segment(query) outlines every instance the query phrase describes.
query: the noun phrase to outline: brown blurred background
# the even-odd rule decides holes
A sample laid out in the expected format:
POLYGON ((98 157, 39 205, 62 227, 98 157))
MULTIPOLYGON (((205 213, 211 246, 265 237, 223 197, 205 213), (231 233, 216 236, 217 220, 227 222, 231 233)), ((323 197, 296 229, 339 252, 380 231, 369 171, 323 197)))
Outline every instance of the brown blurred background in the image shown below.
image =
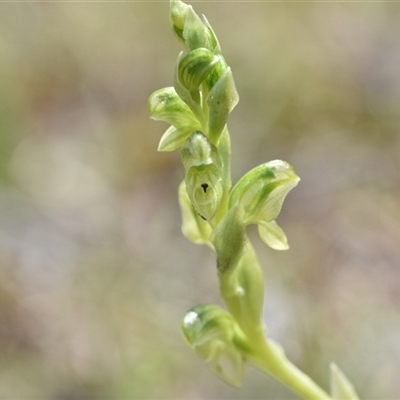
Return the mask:
MULTIPOLYGON (((156 89, 171 85, 175 61, 180 48, 169 27, 168 2, 46 3, 2 3, 0 11, 0 398, 70 400, 87 398, 146 399, 295 399, 294 395, 257 371, 248 369, 243 387, 235 390, 217 379, 184 343, 179 324, 186 310, 202 302, 220 303, 213 255, 207 248, 190 244, 181 235, 176 190, 183 175, 178 153, 157 153, 157 143, 167 125, 149 120, 146 99, 156 89)), ((391 3, 196 2, 195 11, 206 14, 220 40, 225 57, 233 70, 241 100, 231 117, 233 177, 236 181, 244 172, 265 161, 278 158, 290 162, 303 180, 289 196, 278 221, 288 234, 291 250, 278 253, 263 246, 252 228, 249 232, 259 252, 267 283, 265 314, 269 335, 286 347, 289 358, 327 389, 329 362, 335 361, 351 379, 364 399, 400 399, 400 39, 400 5, 391 3)))

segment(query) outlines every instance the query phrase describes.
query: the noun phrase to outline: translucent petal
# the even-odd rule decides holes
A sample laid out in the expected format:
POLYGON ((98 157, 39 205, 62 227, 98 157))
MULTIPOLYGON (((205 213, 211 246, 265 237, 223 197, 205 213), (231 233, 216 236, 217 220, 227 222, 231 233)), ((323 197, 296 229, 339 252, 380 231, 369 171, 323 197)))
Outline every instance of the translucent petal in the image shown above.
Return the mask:
POLYGON ((212 371, 223 380, 227 383, 235 387, 240 387, 242 383, 243 379, 244 369, 244 363, 242 354, 233 346, 227 346, 221 345, 217 350, 214 357, 208 363, 212 371))
POLYGON ((186 190, 185 183, 183 180, 179 187, 178 194, 182 217, 182 231, 185 237, 186 237, 191 241, 197 244, 206 244, 213 247, 209 240, 212 229, 209 223, 199 217, 197 213, 194 209, 188 196, 186 190))
POLYGON ((353 386, 346 377, 343 373, 336 365, 337 364, 332 363, 330 367, 331 367, 331 395, 334 400, 360 400, 356 393, 353 386))
POLYGON ((205 15, 202 15, 203 21, 205 25, 208 29, 210 34, 210 43, 212 43, 212 47, 210 50, 216 55, 221 53, 221 48, 216 35, 208 21, 205 15))
POLYGON ((270 247, 276 250, 287 250, 289 247, 286 236, 282 228, 274 221, 267 222, 263 221, 259 221, 258 226, 259 235, 264 242, 266 244, 270 247))
POLYGON ((173 151, 181 147, 187 139, 191 132, 191 130, 177 130, 174 126, 170 126, 165 132, 161 138, 158 147, 158 151, 173 151))

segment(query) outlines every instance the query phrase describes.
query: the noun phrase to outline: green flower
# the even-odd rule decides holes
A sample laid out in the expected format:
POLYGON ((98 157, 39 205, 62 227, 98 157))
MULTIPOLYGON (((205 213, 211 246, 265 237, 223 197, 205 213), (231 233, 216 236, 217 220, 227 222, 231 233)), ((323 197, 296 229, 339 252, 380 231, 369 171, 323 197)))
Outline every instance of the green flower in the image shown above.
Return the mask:
POLYGON ((201 126, 198 120, 187 104, 180 98, 173 87, 168 87, 155 91, 149 98, 148 105, 151 118, 155 120, 168 122, 172 125, 163 135, 159 143, 158 150, 161 151, 172 151, 182 146, 185 141, 192 132, 201 128, 201 126))
POLYGON ((252 224, 258 224, 260 236, 267 245, 278 250, 284 250, 288 248, 286 236, 283 231, 274 220, 278 216, 285 198, 289 191, 297 185, 300 179, 289 164, 280 160, 274 160, 261 165, 251 170, 240 179, 231 191, 229 203, 230 207, 238 205, 243 209, 243 222, 245 225, 252 224))
POLYGON ((185 171, 185 180, 187 193, 192 204, 197 213, 205 220, 211 220, 217 211, 223 194, 221 163, 220 158, 216 147, 211 144, 203 133, 196 131, 187 139, 181 150, 181 156, 185 171))
POLYGON ((180 59, 178 69, 180 82, 191 92, 198 89, 201 83, 207 78, 214 66, 220 59, 211 52, 211 51, 205 48, 198 48, 191 51, 180 59))
POLYGON ((187 312, 182 322, 182 328, 183 334, 187 342, 195 351, 197 355, 207 362, 212 371, 225 381, 230 384, 237 387, 242 384, 245 361, 245 355, 247 346, 245 336, 238 326, 232 315, 215 305, 206 304, 197 306, 187 312))

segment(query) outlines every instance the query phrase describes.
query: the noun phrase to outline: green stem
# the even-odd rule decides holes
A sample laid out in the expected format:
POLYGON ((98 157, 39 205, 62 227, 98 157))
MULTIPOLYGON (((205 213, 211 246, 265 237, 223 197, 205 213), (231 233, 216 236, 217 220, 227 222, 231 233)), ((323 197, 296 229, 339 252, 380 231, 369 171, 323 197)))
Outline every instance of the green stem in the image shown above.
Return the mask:
POLYGON ((223 195, 221 201, 220 206, 215 216, 211 222, 211 223, 214 228, 223 217, 226 213, 228 209, 229 199, 229 193, 231 186, 231 167, 230 162, 231 156, 231 152, 230 135, 226 126, 219 140, 218 144, 218 148, 222 163, 222 174, 223 195))
POLYGON ((248 361, 256 367, 266 373, 272 376, 295 392, 303 398, 309 400, 332 400, 332 398, 305 374, 289 361, 280 347, 264 337, 255 341, 250 338, 253 349, 249 357, 248 361))
POLYGON ((263 337, 264 333, 264 325, 262 317, 263 304, 264 300, 264 283, 263 274, 253 247, 246 237, 243 246, 239 261, 235 264, 231 265, 227 271, 219 273, 220 289, 221 296, 224 300, 229 310, 234 317, 245 334, 251 339, 256 338, 263 337))
POLYGON ((289 361, 280 347, 265 337, 264 325, 262 318, 262 312, 264 297, 264 284, 262 272, 253 247, 250 242, 246 239, 240 260, 225 272, 219 274, 221 295, 230 311, 247 337, 247 342, 250 347, 248 351, 247 361, 254 366, 269 374, 305 399, 312 400, 331 400, 331 397, 306 375, 289 361))

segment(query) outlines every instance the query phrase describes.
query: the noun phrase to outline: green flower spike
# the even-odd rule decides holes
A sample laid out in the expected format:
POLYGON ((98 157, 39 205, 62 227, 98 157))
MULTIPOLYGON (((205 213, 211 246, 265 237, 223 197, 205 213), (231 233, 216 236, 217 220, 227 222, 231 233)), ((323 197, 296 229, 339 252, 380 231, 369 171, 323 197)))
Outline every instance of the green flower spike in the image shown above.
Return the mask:
POLYGON ((185 170, 185 180, 187 193, 192 204, 197 213, 205 220, 211 220, 217 211, 223 194, 221 166, 221 162, 216 147, 211 144, 203 133, 198 131, 193 133, 187 140, 182 148, 181 153, 182 160, 185 170))
POLYGON ((231 315, 219 307, 214 305, 200 305, 188 311, 185 316, 182 323, 182 330, 185 338, 189 345, 194 349, 198 356, 207 362, 212 371, 225 381, 234 386, 240 386, 243 380, 245 347, 247 347, 244 335, 231 315))
POLYGON ((278 250, 284 250, 288 248, 286 236, 283 231, 274 220, 279 214, 284 200, 289 191, 298 184, 300 179, 289 164, 280 160, 275 160, 261 165, 253 169, 243 176, 231 191, 229 203, 231 207, 238 204, 243 208, 243 221, 245 225, 252 224, 258 224, 260 237, 269 246, 278 250))
POLYGON ((208 245, 216 253, 218 278, 220 294, 226 306, 226 311, 215 305, 201 305, 189 310, 182 322, 182 329, 185 339, 194 350, 221 379, 234 386, 241 386, 245 364, 255 367, 288 387, 304 399, 311 400, 359 400, 351 384, 334 364, 331 368, 331 381, 332 397, 289 361, 282 348, 267 337, 263 316, 264 294, 264 277, 255 250, 246 234, 247 225, 256 223, 262 240, 273 249, 284 250, 288 248, 286 236, 275 220, 279 214, 286 195, 299 183, 299 177, 288 163, 278 160, 265 163, 246 173, 231 190, 231 150, 227 119, 239 100, 232 72, 222 55, 216 35, 205 17, 199 17, 190 6, 179 0, 170 0, 170 19, 173 30, 184 46, 184 50, 179 54, 176 62, 172 88, 166 88, 156 92, 150 97, 149 106, 151 117, 171 124, 160 140, 159 151, 170 151, 181 148, 181 158, 185 174, 178 191, 182 220, 182 232, 191 242, 208 245))

